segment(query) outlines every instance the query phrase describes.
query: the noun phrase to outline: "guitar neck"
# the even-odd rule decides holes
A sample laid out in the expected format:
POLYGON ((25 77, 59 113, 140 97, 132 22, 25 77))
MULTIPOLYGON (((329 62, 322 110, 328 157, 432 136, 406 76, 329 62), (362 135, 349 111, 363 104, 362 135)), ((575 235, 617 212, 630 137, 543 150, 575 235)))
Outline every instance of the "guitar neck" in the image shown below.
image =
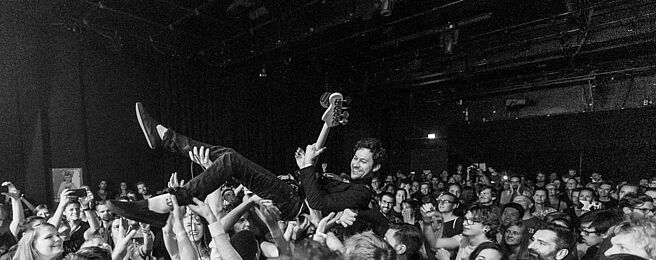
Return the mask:
POLYGON ((330 127, 325 123, 324 122, 322 129, 318 138, 315 144, 316 149, 320 149, 323 148, 329 132, 330 131, 330 127))

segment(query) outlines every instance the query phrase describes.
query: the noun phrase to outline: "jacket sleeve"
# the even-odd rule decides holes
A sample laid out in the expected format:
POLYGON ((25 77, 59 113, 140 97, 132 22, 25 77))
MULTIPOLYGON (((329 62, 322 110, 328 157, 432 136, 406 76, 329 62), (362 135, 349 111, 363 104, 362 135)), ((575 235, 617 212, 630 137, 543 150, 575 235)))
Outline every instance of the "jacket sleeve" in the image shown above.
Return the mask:
POLYGON ((309 166, 300 170, 300 174, 301 184, 303 188, 309 205, 312 209, 330 212, 337 212, 348 208, 351 209, 367 209, 369 201, 371 197, 371 193, 365 186, 354 184, 347 189, 343 191, 332 193, 328 193, 319 186, 319 182, 314 171, 314 166, 309 166))

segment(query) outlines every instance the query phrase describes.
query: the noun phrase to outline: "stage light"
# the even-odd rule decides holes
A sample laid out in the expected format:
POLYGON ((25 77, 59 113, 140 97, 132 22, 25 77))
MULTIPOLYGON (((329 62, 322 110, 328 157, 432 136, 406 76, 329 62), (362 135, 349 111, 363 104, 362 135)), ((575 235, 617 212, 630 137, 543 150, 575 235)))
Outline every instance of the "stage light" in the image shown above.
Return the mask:
POLYGON ((429 134, 428 134, 427 138, 430 139, 436 139, 436 134, 431 134, 433 133, 429 134))
POLYGON ((268 77, 267 76, 266 67, 263 63, 262 67, 259 72, 259 77, 262 78, 268 77))

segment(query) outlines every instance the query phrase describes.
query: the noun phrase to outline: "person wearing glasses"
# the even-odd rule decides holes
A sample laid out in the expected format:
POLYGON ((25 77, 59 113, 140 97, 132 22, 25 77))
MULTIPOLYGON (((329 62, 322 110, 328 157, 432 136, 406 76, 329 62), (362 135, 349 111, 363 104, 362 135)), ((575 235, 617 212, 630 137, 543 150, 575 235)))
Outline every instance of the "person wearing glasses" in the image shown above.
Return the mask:
POLYGON ((454 214, 454 210, 459 206, 459 202, 457 198, 454 194, 448 193, 444 193, 438 197, 437 201, 436 201, 438 205, 437 209, 442 215, 444 223, 443 237, 452 237, 459 234, 463 232, 463 219, 455 215, 454 214))
POLYGON ((485 242, 490 242, 494 241, 499 225, 499 219, 492 208, 488 206, 474 206, 466 212, 462 234, 447 238, 437 239, 434 247, 438 252, 435 257, 439 260, 445 260, 450 258, 449 254, 439 249, 458 249, 457 255, 455 259, 469 259, 469 257, 476 247, 485 242))
POLYGON ((635 194, 627 194, 621 199, 619 203, 619 207, 625 215, 625 220, 630 220, 631 217, 654 217, 654 210, 653 199, 650 197, 642 195, 643 196, 639 196, 635 194))
POLYGON ((597 259, 596 256, 602 243, 607 237, 606 232, 613 226, 623 221, 622 215, 610 210, 598 210, 596 211, 591 211, 582 215, 580 219, 581 222, 580 227, 580 231, 581 239, 588 248, 583 256, 581 260, 597 259))

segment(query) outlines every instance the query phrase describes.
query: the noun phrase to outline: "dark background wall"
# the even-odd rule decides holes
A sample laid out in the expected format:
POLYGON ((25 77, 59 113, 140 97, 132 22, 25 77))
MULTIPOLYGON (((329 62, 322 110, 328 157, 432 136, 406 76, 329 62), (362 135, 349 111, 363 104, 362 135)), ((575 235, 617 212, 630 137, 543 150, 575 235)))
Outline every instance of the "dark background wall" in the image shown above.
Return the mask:
MULTIPOLYGON (((141 101, 166 126, 197 139, 233 147, 248 157, 277 173, 285 173, 294 170, 293 151, 315 141, 322 124, 319 119, 323 111, 317 100, 325 88, 322 74, 309 62, 301 60, 279 67, 269 66, 267 78, 257 77, 261 63, 247 63, 224 70, 202 64, 138 52, 119 46, 93 45, 72 34, 53 29, 36 18, 24 19, 46 14, 49 8, 32 8, 27 3, 4 3, 0 16, 0 129, 0 179, 15 182, 37 203, 43 203, 51 196, 50 169, 62 167, 83 168, 85 183, 94 186, 103 178, 116 188, 119 181, 136 182, 143 179, 157 189, 163 188, 169 174, 175 170, 186 179, 191 177, 188 160, 183 157, 148 149, 134 115, 134 102, 141 101)), ((483 162, 520 173, 532 173, 538 170, 563 172, 568 168, 581 168, 585 174, 597 170, 616 179, 620 176, 632 178, 653 174, 655 144, 653 133, 655 110, 651 108, 655 94, 652 75, 640 76, 521 90, 441 103, 417 103, 417 97, 401 95, 363 84, 360 92, 346 93, 353 99, 349 124, 331 131, 324 160, 329 163, 329 171, 347 171, 352 146, 360 137, 371 136, 381 138, 391 153, 384 172, 453 168, 456 163, 483 162), (530 104, 524 108, 509 109, 504 105, 507 98, 526 98, 530 104), (438 139, 431 141, 422 138, 428 133, 438 133, 438 139)))

